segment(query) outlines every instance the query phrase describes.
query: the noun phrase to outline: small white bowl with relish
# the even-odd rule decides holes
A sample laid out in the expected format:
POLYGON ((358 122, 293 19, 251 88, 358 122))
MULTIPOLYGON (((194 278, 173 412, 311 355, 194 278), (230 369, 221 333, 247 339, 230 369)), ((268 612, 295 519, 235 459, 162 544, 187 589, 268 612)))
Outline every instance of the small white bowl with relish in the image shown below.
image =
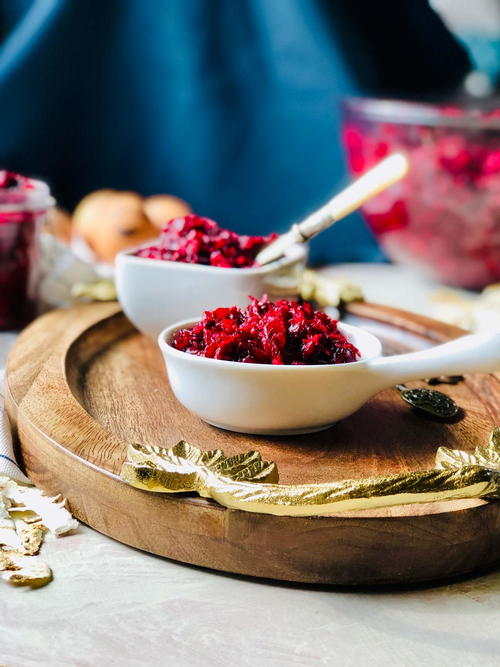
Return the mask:
POLYGON ((381 342, 371 333, 359 327, 337 322, 321 311, 314 311, 309 303, 297 303, 284 300, 272 303, 264 298, 260 301, 252 300, 243 313, 239 308, 218 308, 204 314, 201 320, 180 322, 165 329, 158 337, 172 391, 182 405, 211 425, 234 432, 274 436, 307 433, 323 430, 353 413, 378 392, 404 382, 433 376, 496 372, 500 369, 500 332, 467 335, 443 344, 415 352, 383 357, 381 342))
POLYGON ((258 298, 266 293, 271 300, 297 298, 307 257, 307 247, 303 244, 292 246, 281 259, 264 266, 255 265, 254 258, 262 247, 271 241, 273 237, 242 236, 220 228, 214 221, 194 215, 168 221, 156 244, 121 252, 116 258, 116 286, 119 300, 127 317, 144 334, 155 338, 165 328, 178 321, 197 318, 205 311, 221 306, 246 306, 250 294, 258 298))

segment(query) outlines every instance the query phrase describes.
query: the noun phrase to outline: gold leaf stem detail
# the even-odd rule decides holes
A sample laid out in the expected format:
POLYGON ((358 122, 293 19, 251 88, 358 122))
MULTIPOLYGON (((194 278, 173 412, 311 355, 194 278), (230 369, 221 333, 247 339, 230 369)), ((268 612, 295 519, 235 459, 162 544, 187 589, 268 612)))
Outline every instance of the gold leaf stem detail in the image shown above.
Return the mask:
POLYGON ((293 516, 316 516, 404 504, 441 501, 462 498, 500 498, 500 428, 491 433, 488 445, 473 454, 442 448, 437 452, 435 469, 384 476, 345 480, 327 483, 289 485, 277 483, 278 474, 275 464, 263 461, 259 453, 254 451, 227 458, 220 450, 205 453, 183 441, 171 449, 133 445, 129 446, 128 459, 123 465, 121 475, 123 480, 135 487, 159 493, 196 492, 201 496, 211 498, 225 507, 259 513, 293 516))

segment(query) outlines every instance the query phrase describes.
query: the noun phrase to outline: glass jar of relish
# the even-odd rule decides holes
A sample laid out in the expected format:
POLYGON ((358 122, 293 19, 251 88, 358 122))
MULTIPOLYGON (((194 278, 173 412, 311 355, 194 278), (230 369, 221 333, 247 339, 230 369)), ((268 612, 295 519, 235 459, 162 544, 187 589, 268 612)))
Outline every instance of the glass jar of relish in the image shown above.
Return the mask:
POLYGON ((37 297, 40 278, 39 243, 39 232, 48 211, 54 202, 47 184, 7 171, 0 171, 0 330, 13 330, 20 329, 36 316, 37 308, 37 297))

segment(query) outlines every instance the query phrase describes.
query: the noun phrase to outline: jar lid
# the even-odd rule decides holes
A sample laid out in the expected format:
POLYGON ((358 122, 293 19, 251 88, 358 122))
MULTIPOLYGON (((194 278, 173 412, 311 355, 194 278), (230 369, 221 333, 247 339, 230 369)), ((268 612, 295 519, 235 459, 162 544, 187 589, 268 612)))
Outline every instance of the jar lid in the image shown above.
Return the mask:
POLYGON ((54 205, 55 201, 51 195, 49 186, 45 182, 6 171, 0 171, 0 212, 12 212, 29 211, 31 212, 42 211, 54 205))

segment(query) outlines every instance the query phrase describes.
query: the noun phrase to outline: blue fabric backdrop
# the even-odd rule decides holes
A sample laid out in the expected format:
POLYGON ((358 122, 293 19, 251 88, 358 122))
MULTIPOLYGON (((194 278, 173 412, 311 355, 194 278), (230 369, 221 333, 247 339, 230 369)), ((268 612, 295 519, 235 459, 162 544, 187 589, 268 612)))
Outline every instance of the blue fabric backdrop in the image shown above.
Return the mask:
MULTIPOLYGON (((424 1, 328 2, 326 0, 0 0, 0 164, 49 180, 61 204, 71 207, 83 194, 100 187, 130 188, 146 194, 172 192, 192 203, 196 211, 240 232, 265 232, 283 229, 324 201, 347 179, 340 137, 339 103, 344 94, 395 91, 394 50, 403 47, 402 64, 422 76, 429 90, 457 78, 467 62, 424 1), (434 31, 440 56, 437 65, 428 54, 434 31), (405 30, 411 46, 404 46, 405 30), (385 42, 392 35, 392 51, 385 42), (404 65, 412 48, 411 64, 404 65)), ((379 260, 382 256, 358 215, 339 225, 314 242, 314 260, 379 260)), ((406 85, 399 86, 403 92, 414 92, 406 85)))

